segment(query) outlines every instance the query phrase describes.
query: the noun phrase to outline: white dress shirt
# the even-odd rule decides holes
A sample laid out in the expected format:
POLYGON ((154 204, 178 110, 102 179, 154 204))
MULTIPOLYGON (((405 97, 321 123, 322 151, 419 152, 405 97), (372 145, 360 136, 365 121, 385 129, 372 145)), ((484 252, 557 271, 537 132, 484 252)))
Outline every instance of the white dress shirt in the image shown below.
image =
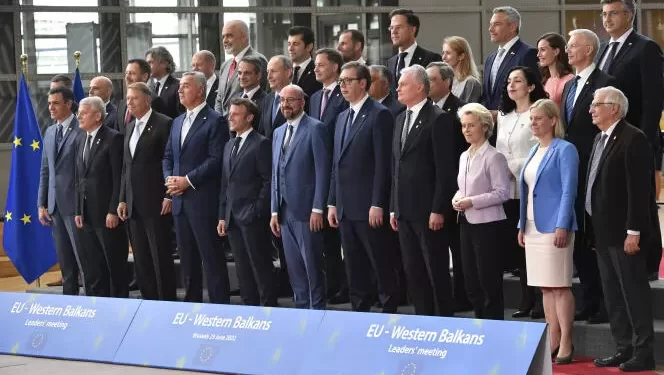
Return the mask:
POLYGON ((129 144, 130 153, 133 158, 137 144, 148 121, 152 113, 151 107, 142 118, 136 120, 134 130, 132 133, 129 144))
MULTIPOLYGON (((91 150, 93 146, 97 135, 99 130, 103 125, 104 124, 100 124, 96 129, 90 132, 86 132, 88 137, 89 136, 91 136, 92 137, 90 141, 90 150, 91 150)), ((85 143, 84 146, 84 151, 83 156, 85 156, 85 143)), ((84 157, 84 162, 88 162, 84 157)), ((87 143, 87 137, 85 142, 87 143)))
MULTIPOLYGON (((417 42, 414 42, 411 46, 404 50, 399 49, 399 54, 403 52, 407 52, 407 54, 404 60, 404 67, 409 67, 416 48, 418 47, 417 42)), ((399 62, 397 58, 397 67, 399 62)))
POLYGON ((204 101, 192 110, 187 110, 185 119, 184 119, 182 128, 181 133, 181 137, 180 142, 182 146, 190 129, 199 113, 208 103, 204 101))
POLYGON ((497 77, 498 72, 506 55, 513 46, 519 39, 518 35, 503 45, 499 46, 499 50, 502 49, 505 51, 501 54, 497 53, 491 67, 491 80, 492 90, 495 85, 495 80, 497 77))
POLYGON ((156 84, 159 83, 159 89, 157 93, 156 92, 156 96, 160 96, 160 94, 164 87, 165 83, 168 78, 170 74, 168 74, 166 75, 160 79, 154 79, 154 83, 156 88, 156 84))
POLYGON ((241 97, 243 97, 244 95, 248 96, 246 97, 251 100, 255 94, 260 88, 260 85, 257 85, 257 86, 248 91, 244 91, 241 97))
POLYGON ((446 101, 449 96, 449 93, 446 95, 437 102, 436 104, 439 108, 443 109, 445 108, 443 108, 446 101))
POLYGON ((606 52, 603 57, 600 66, 601 67, 603 68, 609 55, 610 49, 611 49, 611 45, 610 43, 617 42, 618 44, 615 49, 614 56, 615 57, 618 53, 621 48, 624 44, 626 40, 633 31, 633 28, 629 28, 628 30, 617 39, 611 38, 608 45, 607 44, 606 52))
POLYGON ((250 127, 249 129, 240 135, 236 135, 236 137, 240 137, 241 139, 236 153, 240 153, 239 152, 244 144, 248 136, 253 130, 254 129, 250 127))
POLYGON ((207 79, 206 84, 206 99, 209 94, 210 94, 212 87, 214 84, 217 78, 216 74, 213 73, 212 76, 207 79))
POLYGON ((301 63, 297 64, 293 63, 293 73, 295 73, 295 67, 300 67, 297 77, 293 77, 293 81, 298 82, 303 73, 306 69, 308 65, 312 60, 312 58, 310 57, 301 63))
MULTIPOLYGON (((580 77, 578 80, 574 100, 574 104, 575 104, 584 86, 592 73, 596 67, 595 62, 590 65, 579 72, 578 71, 576 75, 580 77)), ((567 99, 563 98, 563 103, 567 99)), ((576 78, 572 78, 573 81, 576 78)), ((588 108, 584 109, 588 111, 588 108)))
POLYGON ((414 106, 406 109, 412 111, 412 113, 410 119, 410 124, 404 124, 404 126, 408 125, 408 135, 413 128, 413 125, 423 107, 426 103, 428 99, 425 98, 425 99, 420 102, 414 106))
MULTIPOLYGON (((63 125, 62 126, 62 128, 63 140, 65 136, 70 127, 70 125, 74 118, 74 114, 72 114, 59 124, 63 125)), ((58 124, 57 122, 56 125, 58 124)), ((57 132, 57 127, 56 130, 57 132)))

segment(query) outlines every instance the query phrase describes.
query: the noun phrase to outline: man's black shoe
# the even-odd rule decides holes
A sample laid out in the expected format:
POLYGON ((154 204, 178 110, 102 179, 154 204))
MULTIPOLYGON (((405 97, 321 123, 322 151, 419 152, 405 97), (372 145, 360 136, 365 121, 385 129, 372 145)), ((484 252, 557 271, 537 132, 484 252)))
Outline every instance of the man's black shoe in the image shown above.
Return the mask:
POLYGON ((609 357, 602 358, 598 358, 594 360, 594 365, 597 367, 617 367, 631 359, 631 349, 630 351, 618 352, 613 355, 609 357))

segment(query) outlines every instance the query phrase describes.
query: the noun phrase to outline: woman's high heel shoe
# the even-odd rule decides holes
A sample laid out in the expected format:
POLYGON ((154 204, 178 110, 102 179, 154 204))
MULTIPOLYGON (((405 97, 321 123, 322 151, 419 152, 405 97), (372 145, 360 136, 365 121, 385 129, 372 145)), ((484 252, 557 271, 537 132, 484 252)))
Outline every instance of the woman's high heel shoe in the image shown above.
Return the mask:
POLYGON ((559 348, 559 346, 555 348, 555 349, 551 354, 551 360, 554 361, 555 361, 556 358, 558 354, 560 346, 559 348))
POLYGON ((572 344, 572 349, 570 355, 569 355, 565 357, 556 357, 555 362, 557 364, 563 365, 566 364, 571 364, 573 361, 574 347, 572 344))

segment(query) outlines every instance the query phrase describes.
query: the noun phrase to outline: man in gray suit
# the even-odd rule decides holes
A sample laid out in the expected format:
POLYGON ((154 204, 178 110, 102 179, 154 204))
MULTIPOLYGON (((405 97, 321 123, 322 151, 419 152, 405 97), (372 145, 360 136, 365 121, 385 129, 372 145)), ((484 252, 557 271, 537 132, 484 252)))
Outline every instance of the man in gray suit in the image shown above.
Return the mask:
POLYGON ((249 44, 249 30, 247 24, 239 20, 234 20, 226 23, 223 28, 222 33, 222 37, 225 53, 233 55, 233 58, 224 62, 220 68, 219 84, 218 93, 214 109, 223 115, 227 115, 230 104, 230 99, 236 94, 243 91, 239 82, 237 69, 242 58, 246 56, 255 56, 259 58, 261 62, 261 88, 265 91, 267 84, 267 61, 265 57, 253 49, 249 44))
POLYGON ((39 219, 42 225, 51 226, 57 255, 62 275, 63 295, 79 295, 78 276, 80 264, 75 238, 75 226, 74 222, 75 202, 74 170, 76 149, 75 141, 80 130, 78 122, 72 111, 74 100, 73 92, 69 88, 63 87, 57 87, 50 90, 48 100, 49 111, 55 123, 47 128, 43 136, 44 148, 42 158, 38 198, 38 205, 39 219))

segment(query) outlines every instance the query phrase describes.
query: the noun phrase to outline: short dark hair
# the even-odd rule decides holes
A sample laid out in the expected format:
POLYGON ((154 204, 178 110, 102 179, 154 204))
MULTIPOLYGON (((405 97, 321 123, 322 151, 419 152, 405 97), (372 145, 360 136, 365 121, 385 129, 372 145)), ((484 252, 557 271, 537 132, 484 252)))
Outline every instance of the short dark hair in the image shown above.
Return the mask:
MULTIPOLYGON (((516 66, 508 71, 508 77, 513 72, 519 70, 523 72, 526 79, 526 83, 528 86, 533 85, 535 86, 534 90, 529 93, 529 100, 531 105, 541 99, 545 99, 549 97, 547 92, 545 91, 541 81, 540 76, 535 70, 529 67, 521 66, 516 66)), ((501 97, 498 110, 503 114, 508 114, 516 109, 516 102, 509 97, 507 89, 507 81, 505 81, 504 85, 501 89, 501 97)))
POLYGON ((138 58, 134 59, 130 59, 127 64, 127 65, 132 64, 137 64, 142 74, 147 74, 149 79, 149 77, 151 72, 151 70, 150 66, 145 59, 141 59, 138 58))
POLYGON ((350 33, 353 44, 358 43, 362 44, 361 45, 361 49, 364 50, 365 40, 364 36, 360 31, 352 29, 348 29, 343 31, 339 34, 343 34, 350 33))
POLYGON ((245 62, 252 65, 254 69, 255 73, 259 73, 260 75, 262 68, 262 61, 256 56, 244 56, 241 60, 240 62, 245 62))
POLYGON ((416 28, 415 33, 415 38, 418 35, 420 27, 420 21, 418 16, 411 10, 407 9, 399 8, 400 9, 395 9, 388 14, 390 19, 396 16, 400 15, 405 16, 408 24, 409 25, 416 28))
POLYGON ((632 18, 631 20, 633 24, 636 14, 636 5, 634 1, 632 0, 601 0, 600 3, 602 6, 607 4, 618 3, 618 2, 623 4, 623 8, 631 13, 632 13, 632 18))
POLYGON ((378 72, 382 78, 384 78, 387 82, 390 87, 393 85, 394 79, 391 72, 389 70, 386 66, 382 65, 372 65, 368 67, 370 71, 370 73, 373 72, 378 72))
MULTIPOLYGON (((63 86, 59 86, 52 89, 50 89, 48 95, 62 94, 63 100, 67 101, 71 101, 73 104, 75 101, 75 99, 73 91, 69 88, 63 86)), ((57 82, 63 82, 61 81, 54 81, 57 82)))
POLYGON ((343 66, 343 58, 339 52, 335 49, 329 48, 320 48, 322 49, 317 50, 315 54, 315 55, 324 54, 325 54, 329 61, 333 63, 338 65, 337 73, 340 74, 342 66, 343 66))
POLYGON ((259 114, 259 110, 257 105, 251 100, 245 98, 238 97, 231 99, 230 105, 242 106, 246 108, 248 114, 253 115, 252 126, 257 119, 259 114))
POLYGON ((304 26, 292 26, 288 31, 288 36, 296 36, 301 35, 305 45, 309 45, 314 44, 315 40, 314 34, 312 30, 308 27, 304 26))
POLYGON ((342 66, 341 71, 349 69, 354 69, 358 79, 366 81, 366 90, 368 91, 371 85, 371 77, 370 72, 366 65, 356 61, 352 61, 347 63, 342 66))
POLYGON ((70 89, 72 89, 73 85, 72 79, 68 76, 63 74, 58 74, 54 76, 53 76, 50 81, 52 83, 61 83, 66 87, 70 89))

